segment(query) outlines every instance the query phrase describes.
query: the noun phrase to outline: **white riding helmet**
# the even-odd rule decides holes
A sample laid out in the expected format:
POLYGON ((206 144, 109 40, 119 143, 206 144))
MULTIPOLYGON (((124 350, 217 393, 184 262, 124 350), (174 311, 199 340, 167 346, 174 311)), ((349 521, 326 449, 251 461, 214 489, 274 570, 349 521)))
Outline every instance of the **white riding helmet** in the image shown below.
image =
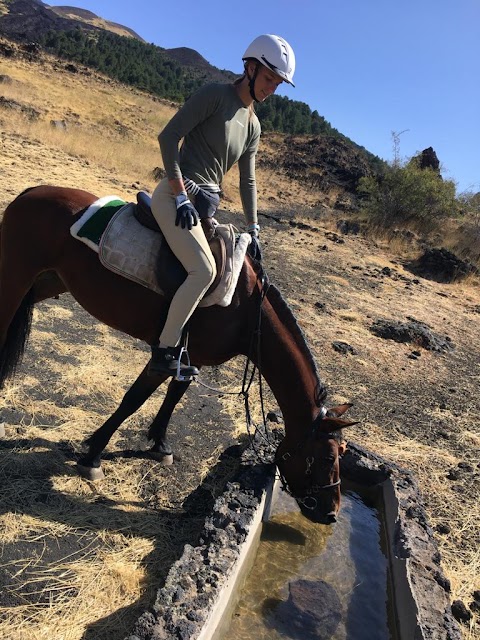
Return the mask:
POLYGON ((295 86, 292 80, 295 69, 295 55, 291 47, 286 40, 279 36, 266 34, 259 36, 249 45, 242 58, 244 60, 251 58, 255 59, 263 65, 277 74, 286 82, 295 86))

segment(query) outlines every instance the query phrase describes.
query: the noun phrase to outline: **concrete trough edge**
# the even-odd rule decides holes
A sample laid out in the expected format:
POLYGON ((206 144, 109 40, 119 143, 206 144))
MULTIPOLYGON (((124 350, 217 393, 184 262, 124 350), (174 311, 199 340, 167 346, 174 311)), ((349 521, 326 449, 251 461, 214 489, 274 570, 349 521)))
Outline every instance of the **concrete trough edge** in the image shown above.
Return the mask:
MULTIPOLYGON (((237 603, 239 592, 255 558, 263 521, 267 519, 276 489, 274 465, 258 464, 258 457, 249 449, 243 453, 241 470, 235 482, 228 483, 225 492, 216 500, 212 512, 206 519, 203 533, 198 546, 185 545, 182 557, 172 566, 151 610, 146 612, 138 619, 133 632, 126 640, 220 640, 237 603)), ((342 477, 360 486, 379 486, 383 489, 391 584, 397 617, 396 630, 397 640, 462 640, 460 629, 451 612, 449 595, 450 586, 441 569, 439 552, 427 519, 418 487, 411 473, 354 444, 349 444, 349 450, 342 462, 342 477)))

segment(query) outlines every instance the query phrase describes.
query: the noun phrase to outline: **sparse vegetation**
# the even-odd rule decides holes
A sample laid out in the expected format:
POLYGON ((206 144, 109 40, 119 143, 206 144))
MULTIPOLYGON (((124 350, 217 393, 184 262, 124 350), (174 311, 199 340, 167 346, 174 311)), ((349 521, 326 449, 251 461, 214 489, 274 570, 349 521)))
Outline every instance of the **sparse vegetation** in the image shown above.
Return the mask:
MULTIPOLYGON (((6 639, 39 640, 55 637, 72 640, 90 636, 100 640, 116 640, 128 635, 137 616, 153 602, 156 588, 185 542, 194 543, 204 514, 187 511, 185 501, 206 478, 202 493, 214 496, 218 488, 209 473, 217 464, 221 450, 245 432, 243 401, 234 395, 220 398, 193 386, 173 421, 170 434, 179 462, 168 470, 151 461, 117 453, 146 449, 145 432, 162 399, 157 393, 114 437, 106 465, 107 479, 100 485, 84 482, 75 474, 74 461, 84 439, 108 417, 148 358, 147 347, 94 321, 67 295, 36 307, 32 337, 18 379, 2 391, 0 406, 7 434, 2 443, 2 569, 15 577, 8 585, 16 604, 0 609, 0 631, 6 639)), ((480 292, 474 281, 445 285, 413 277, 392 251, 366 237, 343 235, 334 227, 339 215, 333 207, 342 188, 328 195, 307 179, 286 177, 280 165, 259 169, 260 205, 271 217, 261 216, 266 271, 286 296, 306 334, 330 393, 330 403, 354 401, 353 413, 360 422, 346 435, 356 442, 413 471, 423 493, 429 518, 442 554, 442 565, 452 585, 451 597, 470 604, 480 573, 478 477, 479 425, 478 382, 480 292), (410 359, 414 347, 372 337, 368 327, 375 317, 405 318, 409 314, 427 323, 443 335, 448 332, 456 348, 446 357, 421 350, 421 357, 410 359), (358 356, 337 355, 329 346, 340 337, 355 346, 358 356)), ((98 193, 134 197, 139 179, 152 189, 151 169, 160 163, 156 135, 176 107, 95 74, 67 73, 63 65, 46 56, 33 62, 14 57, 2 60, 2 70, 13 82, 1 86, 1 94, 41 113, 33 122, 20 111, 0 107, 2 155, 0 163, 0 210, 26 187, 43 182, 79 187, 98 193), (66 130, 52 128, 49 120, 66 120, 66 130)), ((456 217, 438 218, 451 237, 471 239, 480 230, 478 194, 463 194, 456 217)), ((243 372, 240 360, 205 372, 213 385, 236 391, 243 372)), ((480 640, 476 614, 464 629, 464 640, 480 640)), ((237 213, 241 207, 233 187, 228 205, 237 213)), ((274 157, 279 134, 264 139, 274 157)), ((253 421, 262 419, 257 398, 252 398, 253 421)), ((221 214, 221 221, 241 221, 241 216, 221 214)), ((276 408, 270 393, 266 391, 267 409, 276 408)))
POLYGON ((399 160, 397 151, 392 163, 384 165, 378 173, 360 178, 357 189, 361 204, 363 214, 372 226, 387 232, 400 228, 412 230, 425 236, 435 238, 465 258, 479 263, 480 257, 479 243, 480 237, 480 194, 466 193, 456 196, 456 186, 454 180, 443 180, 438 170, 429 167, 421 168, 417 155, 403 162, 399 160))
POLYGON ((414 164, 407 164, 403 166, 389 166, 378 176, 362 177, 359 182, 358 191, 363 200, 363 207, 374 223, 387 227, 398 225, 412 226, 421 231, 430 231, 435 228, 446 218, 455 218, 458 212, 458 203, 455 196, 455 183, 449 180, 443 181, 433 169, 421 169, 414 164))

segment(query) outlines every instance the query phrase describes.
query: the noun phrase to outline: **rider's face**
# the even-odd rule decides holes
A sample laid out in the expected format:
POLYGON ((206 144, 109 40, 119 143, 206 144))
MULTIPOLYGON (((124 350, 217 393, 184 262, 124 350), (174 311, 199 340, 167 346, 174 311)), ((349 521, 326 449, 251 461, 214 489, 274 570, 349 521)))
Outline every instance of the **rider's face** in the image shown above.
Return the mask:
POLYGON ((263 102, 268 97, 275 92, 278 87, 283 81, 281 77, 266 67, 262 65, 259 68, 255 83, 255 94, 258 101, 263 102))

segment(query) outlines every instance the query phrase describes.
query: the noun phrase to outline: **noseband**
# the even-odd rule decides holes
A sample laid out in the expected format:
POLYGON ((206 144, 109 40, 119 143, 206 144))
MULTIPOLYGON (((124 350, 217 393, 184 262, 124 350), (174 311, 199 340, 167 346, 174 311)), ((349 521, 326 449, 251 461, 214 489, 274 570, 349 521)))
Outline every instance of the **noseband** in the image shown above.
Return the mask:
MULTIPOLYGON (((289 487, 287 481, 279 469, 280 478, 283 490, 294 498, 300 504, 309 510, 315 510, 319 504, 314 494, 318 494, 326 490, 333 489, 341 485, 341 481, 340 477, 336 482, 324 485, 318 485, 311 482, 309 487, 307 488, 305 496, 298 496, 293 493, 289 487)), ((319 431, 319 426, 321 422, 327 414, 327 410, 323 405, 318 415, 312 423, 311 433, 306 435, 304 439, 300 441, 292 452, 286 452, 278 458, 273 461, 276 463, 280 460, 285 462, 294 457, 297 453, 300 447, 308 440, 314 437, 325 439, 335 439, 335 433, 319 431)), ((305 476, 312 476, 312 469, 315 464, 315 457, 310 456, 305 459, 306 465, 305 476)))

